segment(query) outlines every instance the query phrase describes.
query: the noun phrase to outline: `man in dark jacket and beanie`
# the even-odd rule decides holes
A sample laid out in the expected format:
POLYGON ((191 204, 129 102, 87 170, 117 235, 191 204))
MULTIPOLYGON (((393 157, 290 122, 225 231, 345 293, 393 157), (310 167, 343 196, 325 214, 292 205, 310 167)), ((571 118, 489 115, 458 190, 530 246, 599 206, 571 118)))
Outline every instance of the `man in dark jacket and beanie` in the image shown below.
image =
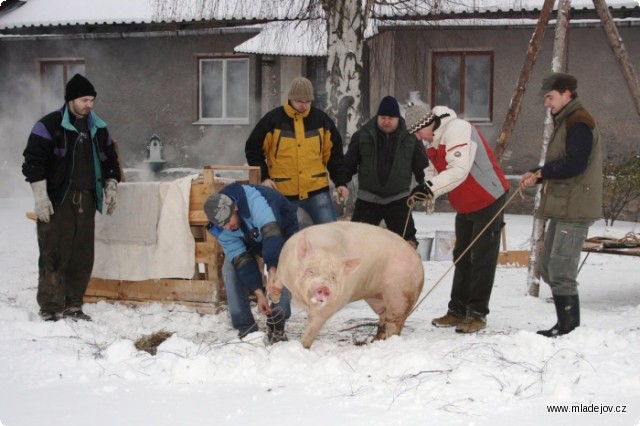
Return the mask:
POLYGON ((577 80, 573 75, 564 73, 552 73, 543 80, 541 93, 544 97, 544 105, 549 109, 554 121, 554 129, 546 154, 544 166, 531 170, 522 176, 520 186, 524 187, 543 184, 539 215, 547 221, 543 246, 539 263, 539 269, 543 280, 549 284, 553 295, 557 316, 557 323, 548 330, 541 330, 537 333, 549 337, 567 334, 580 325, 580 313, 577 276, 582 248, 590 225, 602 216, 602 157, 598 131, 594 119, 583 106, 577 95, 577 80))
POLYGON ((66 104, 59 109, 46 115, 35 124, 28 139, 22 170, 33 191, 37 221, 37 231, 39 250, 39 277, 37 299, 43 320, 52 321, 64 318, 91 320, 82 310, 83 298, 92 272, 94 257, 95 210, 102 212, 103 204, 107 214, 111 214, 116 205, 117 184, 120 180, 120 169, 116 151, 105 123, 92 111, 96 92, 90 81, 80 74, 75 74, 67 83, 65 93, 66 104))
POLYGON ((383 218, 388 229, 401 236, 417 248, 416 228, 407 203, 413 175, 417 183, 423 183, 425 176, 424 169, 429 165, 423 145, 416 137, 408 132, 404 120, 401 116, 397 100, 391 96, 386 96, 381 101, 376 115, 361 128, 353 134, 344 160, 346 175, 349 179, 357 172, 358 180, 358 193, 352 221, 379 225, 383 218))
POLYGON ((287 340, 285 332, 285 323, 291 313, 290 303, 291 295, 285 288, 282 293, 280 299, 269 304, 263 288, 263 275, 259 268, 256 257, 260 255, 266 266, 271 280, 275 275, 281 250, 286 240, 298 230, 298 223, 295 206, 279 193, 262 185, 253 185, 232 183, 224 187, 217 193, 212 193, 205 203, 204 210, 209 221, 207 228, 209 232, 215 236, 224 250, 225 256, 222 272, 232 324, 240 338, 259 330, 251 311, 249 294, 255 295, 259 312, 267 315, 267 329, 269 342, 274 343, 287 340))

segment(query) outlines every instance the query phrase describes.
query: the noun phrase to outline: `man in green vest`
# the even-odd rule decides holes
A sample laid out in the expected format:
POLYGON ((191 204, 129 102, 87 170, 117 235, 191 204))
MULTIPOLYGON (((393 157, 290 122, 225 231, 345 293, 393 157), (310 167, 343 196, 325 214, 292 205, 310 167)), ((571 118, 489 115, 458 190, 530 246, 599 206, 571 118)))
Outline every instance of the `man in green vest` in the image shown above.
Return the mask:
POLYGON ((376 115, 357 131, 353 135, 344 158, 345 175, 349 180, 357 172, 358 180, 358 192, 352 221, 378 225, 384 219, 387 229, 401 236, 417 248, 416 229, 407 202, 412 181, 412 173, 417 183, 424 185, 425 179, 424 169, 429 165, 423 144, 412 134, 407 131, 405 121, 401 116, 398 102, 393 96, 386 96, 381 101, 376 115))
POLYGON ((552 337, 567 334, 580 325, 580 314, 577 277, 580 257, 584 241, 593 222, 602 217, 602 158, 600 142, 595 120, 583 106, 577 95, 577 80, 573 75, 564 73, 552 73, 543 80, 541 93, 544 97, 544 106, 549 108, 554 120, 554 131, 547 150, 544 166, 531 170, 522 176, 520 186, 524 187, 543 184, 539 215, 547 221, 543 248, 538 266, 543 280, 549 284, 553 295, 558 321, 551 329, 538 331, 543 336, 552 337))

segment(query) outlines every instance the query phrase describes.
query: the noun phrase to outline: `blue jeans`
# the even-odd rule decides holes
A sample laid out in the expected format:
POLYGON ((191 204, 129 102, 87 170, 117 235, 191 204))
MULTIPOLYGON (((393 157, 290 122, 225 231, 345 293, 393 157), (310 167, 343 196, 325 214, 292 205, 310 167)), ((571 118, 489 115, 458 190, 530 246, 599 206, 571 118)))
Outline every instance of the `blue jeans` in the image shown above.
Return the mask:
MULTIPOLYGON (((250 306, 249 293, 240 282, 237 276, 235 269, 229 260, 225 259, 222 269, 222 274, 228 301, 228 309, 231 319, 233 327, 238 330, 238 333, 241 337, 249 333, 259 330, 258 326, 255 321, 250 306)), ((274 323, 284 325, 285 321, 291 316, 291 309, 290 305, 291 293, 284 287, 283 289, 279 303, 271 303, 272 314, 270 320, 274 323)))
POLYGON ((318 224, 334 222, 338 219, 337 218, 330 193, 329 191, 323 191, 312 196, 304 200, 289 200, 295 207, 303 209, 310 217, 314 224, 318 224))
POLYGON ((544 245, 540 256, 539 269, 541 277, 550 286, 553 296, 571 296, 578 295, 578 285, 577 278, 580 259, 584 241, 588 234, 588 230, 593 222, 583 223, 567 222, 550 218, 547 224, 544 239, 544 245))

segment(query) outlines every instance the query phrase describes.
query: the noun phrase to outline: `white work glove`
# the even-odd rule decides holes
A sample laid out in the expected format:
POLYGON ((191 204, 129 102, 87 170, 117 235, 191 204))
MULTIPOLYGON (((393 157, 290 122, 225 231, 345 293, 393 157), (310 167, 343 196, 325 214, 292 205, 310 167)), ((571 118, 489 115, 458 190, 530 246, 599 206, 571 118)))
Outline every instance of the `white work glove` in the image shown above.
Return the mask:
POLYGON ((104 189, 104 202, 106 209, 106 214, 111 215, 115 209, 117 202, 117 181, 114 179, 107 179, 104 189))
POLYGON ((47 191, 47 184, 46 180, 40 180, 42 181, 32 182, 31 185, 35 202, 35 213, 38 220, 45 222, 50 222, 50 215, 54 214, 53 206, 49 198, 47 191))

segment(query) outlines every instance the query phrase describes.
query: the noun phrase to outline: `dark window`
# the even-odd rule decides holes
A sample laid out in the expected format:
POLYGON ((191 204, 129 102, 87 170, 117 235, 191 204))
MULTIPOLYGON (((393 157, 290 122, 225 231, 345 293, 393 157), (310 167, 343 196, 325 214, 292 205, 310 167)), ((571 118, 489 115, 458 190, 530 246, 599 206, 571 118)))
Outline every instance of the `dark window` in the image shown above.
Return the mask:
POLYGON ((472 122, 492 122, 493 64, 493 52, 473 52, 432 52, 432 105, 444 105, 453 109, 460 117, 472 122))
POLYGON ((198 63, 199 82, 198 101, 198 123, 205 124, 249 124, 249 58, 199 58, 198 63))
POLYGON ((45 114, 62 106, 65 102, 64 98, 66 82, 77 73, 85 75, 85 62, 81 59, 43 59, 39 61, 40 71, 41 93, 42 113, 45 114))

